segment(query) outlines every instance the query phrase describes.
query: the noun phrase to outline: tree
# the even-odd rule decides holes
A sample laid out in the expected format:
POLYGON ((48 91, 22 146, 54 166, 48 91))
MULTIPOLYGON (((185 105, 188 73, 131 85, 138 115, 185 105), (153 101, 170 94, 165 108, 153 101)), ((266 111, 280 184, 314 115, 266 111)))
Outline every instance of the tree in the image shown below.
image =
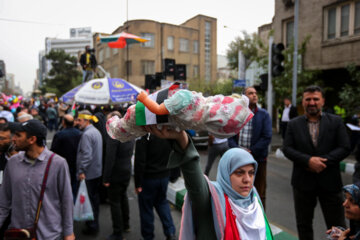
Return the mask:
POLYGON ((245 69, 249 67, 250 64, 254 61, 261 63, 265 60, 264 58, 267 54, 266 50, 267 48, 256 33, 249 34, 245 31, 242 31, 243 37, 238 36, 229 44, 229 48, 227 51, 227 57, 229 64, 230 69, 238 69, 238 52, 241 51, 245 58, 245 69))
POLYGON ((222 81, 210 82, 201 81, 200 79, 191 79, 187 82, 189 83, 189 90, 203 93, 204 96, 208 96, 220 94, 225 95, 230 95, 234 92, 237 93, 235 92, 241 93, 241 89, 233 89, 232 86, 232 80, 230 79, 222 81))
POLYGON ((82 80, 82 76, 81 72, 77 70, 77 58, 65 53, 63 50, 51 50, 49 54, 45 55, 48 60, 51 60, 52 68, 49 72, 49 76, 44 81, 44 86, 43 91, 55 93, 58 96, 60 96, 78 85, 80 85, 82 80))
MULTIPOLYGON (((268 56, 269 48, 259 37, 256 33, 250 34, 243 32, 243 37, 237 37, 234 41, 229 44, 229 48, 227 51, 227 57, 229 62, 229 66, 233 69, 238 69, 238 51, 241 50, 246 60, 246 69, 252 62, 256 62, 260 69, 262 69, 267 73, 268 65, 268 56)), ((283 52, 284 58, 284 71, 280 76, 272 78, 273 90, 275 94, 275 99, 274 106, 281 106, 284 97, 291 97, 292 93, 293 60, 294 45, 292 42, 283 52)), ((297 102, 300 102, 302 92, 306 86, 314 84, 322 86, 324 85, 322 80, 320 77, 322 71, 316 70, 306 70, 301 66, 302 58, 306 53, 306 47, 312 36, 307 36, 300 45, 298 49, 298 71, 297 102)), ((260 82, 260 76, 257 76, 257 80, 255 84, 260 82)), ((269 32, 270 37, 274 32, 269 32)))
MULTIPOLYGON (((275 93, 276 98, 275 101, 275 106, 281 106, 284 97, 290 97, 291 99, 292 93, 293 63, 294 44, 292 43, 284 50, 283 54, 285 58, 284 61, 284 72, 280 76, 273 78, 273 90, 275 93)), ((310 40, 311 36, 307 36, 298 48, 298 68, 297 75, 298 73, 297 82, 297 103, 301 102, 302 93, 305 88, 310 85, 316 85, 323 86, 324 84, 323 80, 320 78, 321 74, 321 70, 306 70, 301 66, 302 60, 306 53, 306 46, 310 40)))
POLYGON ((350 77, 350 83, 346 83, 341 90, 339 94, 339 96, 341 100, 340 105, 345 108, 347 116, 350 117, 360 112, 360 104, 359 106, 360 100, 360 72, 358 68, 354 63, 350 64, 346 68, 349 73, 350 77))

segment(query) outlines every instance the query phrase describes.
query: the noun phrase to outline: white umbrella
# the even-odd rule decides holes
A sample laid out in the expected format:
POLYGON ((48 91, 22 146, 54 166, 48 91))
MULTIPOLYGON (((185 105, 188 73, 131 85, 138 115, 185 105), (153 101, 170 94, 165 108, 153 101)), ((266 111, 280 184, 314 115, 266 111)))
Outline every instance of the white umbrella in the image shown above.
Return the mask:
POLYGON ((144 90, 122 79, 118 78, 103 78, 99 79, 94 79, 87 82, 75 93, 75 101, 80 103, 91 104, 99 104, 99 105, 115 103, 123 103, 128 102, 135 101, 138 94, 139 93, 144 90))

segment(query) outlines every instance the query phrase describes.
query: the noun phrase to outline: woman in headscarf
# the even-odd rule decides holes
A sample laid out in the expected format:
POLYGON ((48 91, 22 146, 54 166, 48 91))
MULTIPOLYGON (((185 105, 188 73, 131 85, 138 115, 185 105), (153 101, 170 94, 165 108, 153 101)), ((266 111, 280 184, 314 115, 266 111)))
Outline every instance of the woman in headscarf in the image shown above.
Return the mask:
POLYGON ((248 240, 272 240, 272 234, 259 197, 253 185, 257 168, 257 164, 250 153, 245 150, 238 148, 234 148, 227 151, 220 160, 218 168, 217 178, 215 182, 210 182, 203 174, 199 162, 199 155, 191 140, 184 131, 178 132, 166 128, 158 129, 157 126, 145 126, 145 130, 162 138, 172 139, 173 151, 169 158, 168 168, 180 167, 183 174, 187 191, 187 195, 184 203, 179 240, 205 239, 207 240, 218 239, 233 240, 237 239, 248 240))
POLYGON ((337 227, 334 227, 326 232, 334 239, 341 240, 360 240, 360 189, 358 184, 351 184, 343 187, 343 190, 345 194, 345 200, 343 204, 345 212, 345 217, 350 220, 350 228, 345 230, 337 227))

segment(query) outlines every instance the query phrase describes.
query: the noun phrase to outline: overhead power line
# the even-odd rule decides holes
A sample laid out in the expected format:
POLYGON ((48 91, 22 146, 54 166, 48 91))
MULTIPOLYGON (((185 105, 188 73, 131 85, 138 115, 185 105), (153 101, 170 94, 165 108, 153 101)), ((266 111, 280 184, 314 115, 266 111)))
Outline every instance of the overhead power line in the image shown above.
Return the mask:
POLYGON ((44 22, 30 21, 26 20, 12 19, 4 18, 0 18, 0 21, 15 22, 22 23, 33 24, 37 24, 52 25, 63 25, 65 24, 51 23, 44 22))

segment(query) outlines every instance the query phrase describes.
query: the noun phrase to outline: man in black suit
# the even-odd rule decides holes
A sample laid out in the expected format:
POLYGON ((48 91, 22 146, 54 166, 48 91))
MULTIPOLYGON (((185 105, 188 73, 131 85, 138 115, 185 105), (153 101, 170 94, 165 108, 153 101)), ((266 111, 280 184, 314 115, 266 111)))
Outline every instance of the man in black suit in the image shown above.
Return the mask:
MULTIPOLYGON (((105 239, 108 240, 123 240, 123 232, 130 232, 130 218, 129 205, 127 193, 127 189, 129 185, 131 177, 131 160, 133 153, 135 141, 121 142, 112 138, 106 133, 106 151, 104 168, 103 179, 103 185, 107 187, 111 213, 113 233, 105 239)), ((121 114, 117 111, 107 114, 107 120, 114 116, 121 118, 121 114)))
POLYGON ((81 131, 74 127, 74 120, 73 115, 67 114, 63 116, 62 122, 63 130, 55 134, 52 143, 51 150, 66 159, 67 163, 68 163, 71 180, 72 191, 74 199, 76 198, 77 190, 76 166, 77 150, 81 136, 81 131))
POLYGON ((292 106, 292 104, 290 98, 286 97, 284 99, 284 108, 281 117, 280 126, 282 137, 284 140, 287 127, 287 125, 289 121, 297 116, 298 116, 297 110, 295 106, 292 106))
POLYGON ((313 240, 313 231, 312 224, 315 206, 318 198, 321 206, 328 230, 333 226, 340 226, 345 227, 344 211, 342 205, 343 200, 342 189, 342 182, 340 173, 339 162, 345 158, 350 152, 350 142, 344 125, 340 117, 330 114, 321 111, 325 101, 322 89, 317 86, 311 86, 304 89, 302 103, 304 108, 305 114, 294 119, 289 122, 283 146, 283 151, 286 157, 293 162, 293 169, 291 183, 293 187, 293 192, 298 234, 300 240, 304 239, 309 240, 313 240))

